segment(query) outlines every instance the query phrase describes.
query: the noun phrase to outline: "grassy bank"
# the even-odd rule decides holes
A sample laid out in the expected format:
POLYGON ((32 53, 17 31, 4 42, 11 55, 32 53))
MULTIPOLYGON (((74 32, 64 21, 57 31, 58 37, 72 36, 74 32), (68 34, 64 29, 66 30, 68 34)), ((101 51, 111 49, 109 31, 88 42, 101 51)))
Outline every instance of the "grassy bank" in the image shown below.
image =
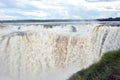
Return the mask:
POLYGON ((120 80, 120 49, 116 51, 112 51, 108 52, 105 54, 103 56, 99 62, 92 65, 88 68, 80 71, 75 74, 68 79, 69 80, 120 80))

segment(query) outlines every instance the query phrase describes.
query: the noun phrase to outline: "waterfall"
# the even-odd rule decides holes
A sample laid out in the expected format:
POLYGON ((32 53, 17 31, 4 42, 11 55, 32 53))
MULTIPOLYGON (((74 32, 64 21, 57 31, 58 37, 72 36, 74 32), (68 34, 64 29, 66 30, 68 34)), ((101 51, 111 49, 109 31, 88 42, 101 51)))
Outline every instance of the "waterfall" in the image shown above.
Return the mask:
POLYGON ((7 25, 0 27, 0 79, 2 74, 3 76, 2 78, 6 78, 4 76, 8 76, 11 80, 15 79, 16 80, 27 80, 25 79, 34 80, 65 80, 71 75, 77 71, 88 67, 92 64, 96 62, 100 59, 104 52, 111 50, 115 50, 120 48, 120 27, 103 25, 99 26, 99 24, 79 24, 75 25, 63 25, 55 26, 51 27, 42 25, 7 25))

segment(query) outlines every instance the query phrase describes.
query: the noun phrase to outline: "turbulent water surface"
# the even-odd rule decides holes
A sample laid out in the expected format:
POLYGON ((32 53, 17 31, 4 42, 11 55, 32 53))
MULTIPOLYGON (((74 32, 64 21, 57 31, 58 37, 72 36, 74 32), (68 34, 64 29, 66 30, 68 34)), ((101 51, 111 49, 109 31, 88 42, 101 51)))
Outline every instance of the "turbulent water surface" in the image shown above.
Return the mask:
POLYGON ((82 24, 70 24, 52 25, 46 24, 48 25, 38 24, 26 24, 22 25, 18 24, 7 24, 5 25, 1 24, 0 27, 0 79, 7 80, 59 80, 64 80, 68 79, 71 75, 77 71, 88 67, 92 64, 96 62, 100 59, 104 52, 111 50, 115 50, 120 48, 120 29, 119 25, 114 25, 116 24, 110 25, 105 25, 110 23, 106 22, 106 24, 94 23, 92 22, 91 24, 86 23, 82 24))

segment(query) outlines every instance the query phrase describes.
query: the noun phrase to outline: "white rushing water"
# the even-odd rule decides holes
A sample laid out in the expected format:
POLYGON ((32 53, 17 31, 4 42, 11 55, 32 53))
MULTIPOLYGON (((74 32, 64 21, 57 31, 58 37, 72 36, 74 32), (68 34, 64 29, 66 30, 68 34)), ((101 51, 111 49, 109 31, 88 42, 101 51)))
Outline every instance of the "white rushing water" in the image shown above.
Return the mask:
POLYGON ((120 48, 120 27, 114 26, 110 26, 95 24, 91 23, 93 24, 85 24, 79 25, 81 24, 67 25, 52 26, 48 25, 47 26, 41 25, 12 25, 0 26, 0 80, 64 80, 68 79, 71 75, 77 71, 88 67, 92 64, 96 62, 100 59, 104 52, 112 50, 115 50, 120 48))

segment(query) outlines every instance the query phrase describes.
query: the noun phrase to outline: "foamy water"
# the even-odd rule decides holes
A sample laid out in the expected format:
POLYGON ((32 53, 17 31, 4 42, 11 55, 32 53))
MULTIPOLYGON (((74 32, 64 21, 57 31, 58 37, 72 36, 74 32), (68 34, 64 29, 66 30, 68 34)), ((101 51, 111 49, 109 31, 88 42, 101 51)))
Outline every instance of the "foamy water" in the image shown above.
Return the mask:
POLYGON ((104 25, 100 26, 100 24, 93 23, 91 24, 78 24, 74 25, 70 24, 55 26, 34 25, 9 25, 1 27, 0 28, 0 78, 4 80, 27 80, 25 79, 34 80, 64 80, 68 79, 71 75, 79 70, 89 67, 92 64, 96 62, 100 59, 104 52, 111 50, 115 50, 120 48, 120 27, 104 25))

